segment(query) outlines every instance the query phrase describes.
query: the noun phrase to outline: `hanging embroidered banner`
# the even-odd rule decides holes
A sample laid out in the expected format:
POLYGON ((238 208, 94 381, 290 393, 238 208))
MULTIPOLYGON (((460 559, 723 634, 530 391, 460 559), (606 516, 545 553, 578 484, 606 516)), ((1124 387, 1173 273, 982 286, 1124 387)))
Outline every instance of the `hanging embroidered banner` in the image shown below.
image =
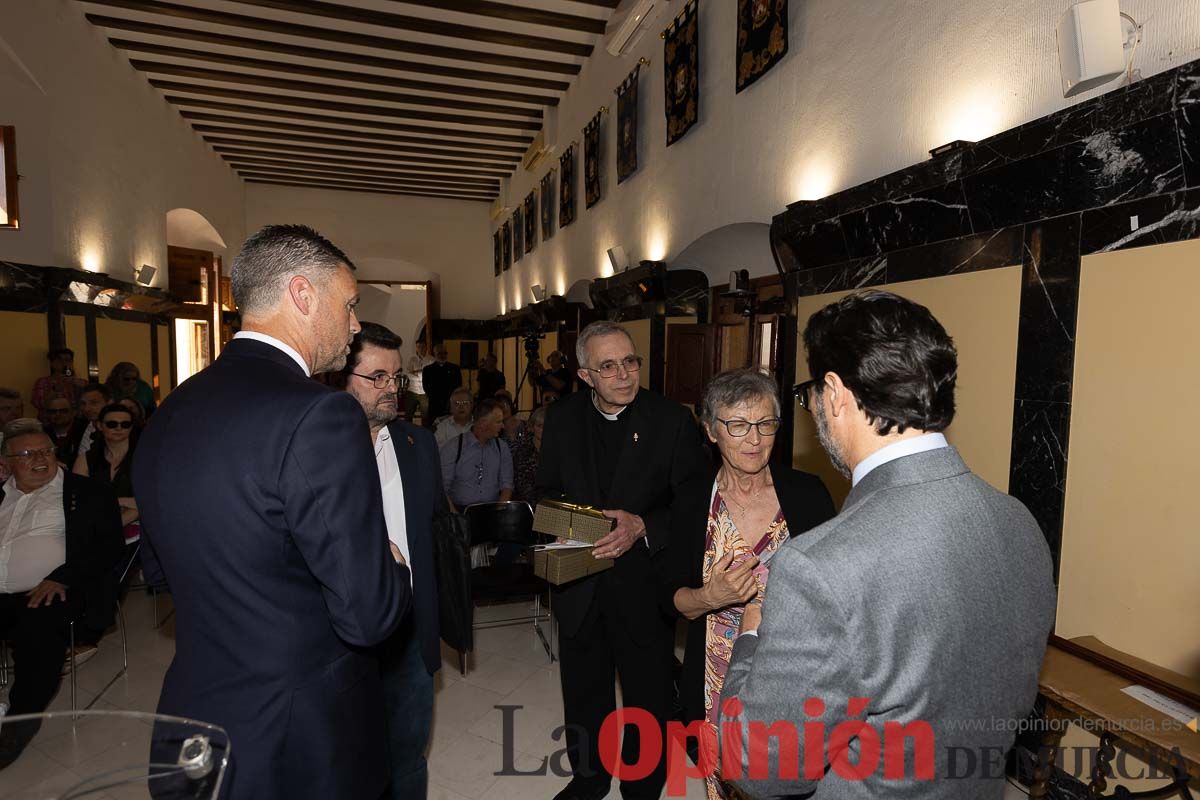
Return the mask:
POLYGON ((503 270, 507 271, 511 267, 512 261, 512 244, 511 227, 510 223, 506 221, 502 226, 500 236, 503 254, 503 270))
POLYGON ((693 0, 663 33, 664 45, 665 104, 667 120, 667 146, 679 140, 698 121, 699 89, 699 39, 697 2, 693 0))
POLYGON ((600 132, 602 115, 605 109, 601 109, 584 129, 585 193, 585 208, 590 208, 600 201, 601 197, 600 132))
POLYGON ((572 143, 560 158, 559 207, 559 228, 569 226, 575 219, 576 213, 576 197, 575 193, 576 175, 575 171, 576 159, 576 143, 572 143))
POLYGON ((518 261, 522 258, 525 251, 524 246, 524 224, 523 219, 522 206, 518 205, 513 214, 512 220, 513 240, 514 263, 518 261))
POLYGON ((501 233, 498 229, 493 235, 494 243, 494 276, 500 276, 502 269, 502 256, 501 233))
POLYGON ((788 52, 788 0, 738 0, 738 17, 736 91, 740 93, 773 67, 788 52))
POLYGON ((524 202, 524 241, 526 253, 532 252, 536 246, 538 223, 537 200, 537 189, 530 191, 524 202))
POLYGON ((541 222, 542 240, 546 241, 552 237, 554 231, 553 224, 554 191, 553 182, 554 171, 552 168, 543 178, 540 184, 541 222))
POLYGON ((617 179, 619 184, 634 173, 638 167, 638 79, 641 64, 638 64, 617 90, 617 134, 618 138, 617 151, 617 179))

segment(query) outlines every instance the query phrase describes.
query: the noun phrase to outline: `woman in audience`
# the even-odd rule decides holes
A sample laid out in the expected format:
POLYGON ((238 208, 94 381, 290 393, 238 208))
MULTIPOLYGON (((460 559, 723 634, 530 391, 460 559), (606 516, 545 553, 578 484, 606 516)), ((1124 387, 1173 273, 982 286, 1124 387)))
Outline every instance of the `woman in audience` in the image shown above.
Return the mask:
MULTIPOLYGON (((718 705, 734 641, 747 603, 761 603, 768 576, 768 560, 786 541, 835 516, 830 496, 818 477, 769 460, 780 425, 780 404, 774 379, 754 369, 737 369, 720 374, 708 386, 702 405, 701 422, 708 438, 720 450, 720 467, 681 488, 679 507, 687 510, 673 522, 672 537, 665 561, 662 603, 667 610, 690 619, 683 669, 679 681, 680 701, 686 722, 706 719, 715 737, 718 705)), ((716 773, 706 781, 709 799, 730 797, 716 773)))
POLYGON ((501 435, 511 448, 515 448, 520 440, 524 436, 527 423, 515 415, 514 403, 510 395, 505 392, 501 392, 494 397, 500 404, 504 415, 501 435))
POLYGON ((545 406, 534 409, 526 423, 525 434, 519 438, 513 451, 514 467, 514 499, 526 501, 535 505, 538 499, 536 489, 536 476, 546 412, 545 406))
POLYGON ((143 408, 137 400, 127 397, 113 402, 126 408, 132 416, 134 424, 133 430, 140 432, 145 426, 146 420, 146 416, 143 408))
POLYGON ((127 398, 135 400, 142 409, 144 417, 148 417, 155 409, 155 402, 152 387, 141 379, 138 367, 130 362, 119 362, 112 368, 106 382, 110 390, 114 402, 127 398))

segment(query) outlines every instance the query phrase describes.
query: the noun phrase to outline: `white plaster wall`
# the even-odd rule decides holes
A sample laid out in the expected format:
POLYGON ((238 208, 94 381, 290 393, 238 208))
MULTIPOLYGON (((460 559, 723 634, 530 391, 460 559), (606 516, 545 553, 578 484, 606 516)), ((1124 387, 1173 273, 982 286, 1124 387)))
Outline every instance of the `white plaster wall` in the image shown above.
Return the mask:
POLYGON ((233 251, 225 254, 227 263, 244 238, 243 184, 147 82, 84 17, 85 7, 73 0, 0 0, 0 124, 16 125, 21 217, 19 231, 0 230, 0 258, 39 265, 89 268, 131 281, 133 268, 145 263, 159 268, 153 285, 166 285, 166 213, 173 208, 191 208, 208 219, 233 251))
MULTIPOLYGON (((501 275, 499 312, 529 303, 528 286, 539 283, 560 294, 577 280, 610 274, 606 249, 623 245, 631 261, 663 258, 671 262, 702 235, 733 223, 767 223, 790 202, 821 197, 926 159, 930 148, 957 139, 977 140, 1097 95, 1101 89, 1068 101, 1062 98, 1056 44, 1056 25, 1069 0, 792 0, 789 55, 741 95, 734 92, 735 0, 700 0, 701 48, 700 122, 680 141, 666 149, 660 30, 683 8, 683 0, 672 0, 633 50, 617 60, 598 47, 560 104, 552 138, 560 155, 602 104, 616 112, 613 91, 642 55, 652 60, 640 76, 640 171, 617 187, 612 119, 606 117, 603 200, 586 211, 579 186, 577 220, 501 275)), ((1121 0, 1120 6, 1146 27, 1135 65, 1147 77, 1200 56, 1200 3, 1195 0, 1121 0)), ((533 174, 520 169, 507 187, 506 204, 516 206, 550 167, 546 162, 533 174)))
POLYGON ((343 249, 358 268, 358 279, 432 281, 440 290, 440 317, 486 319, 496 314, 497 297, 493 277, 492 250, 487 203, 258 184, 246 184, 246 229, 249 234, 268 224, 293 223, 310 225, 343 249))

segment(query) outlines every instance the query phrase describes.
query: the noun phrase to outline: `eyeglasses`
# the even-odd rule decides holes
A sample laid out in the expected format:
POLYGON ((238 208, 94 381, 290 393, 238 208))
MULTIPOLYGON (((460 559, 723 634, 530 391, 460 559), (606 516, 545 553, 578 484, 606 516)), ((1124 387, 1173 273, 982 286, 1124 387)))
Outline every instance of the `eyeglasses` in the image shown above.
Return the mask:
POLYGON ((120 429, 131 429, 134 423, 129 420, 120 421, 112 420, 102 422, 104 427, 111 430, 120 429))
POLYGON ((814 378, 794 386, 793 391, 795 397, 801 407, 810 413, 813 413, 811 398, 811 393, 820 382, 815 379, 814 378))
POLYGON ((43 449, 28 449, 7 454, 9 458, 18 459, 24 461, 31 461, 40 457, 46 460, 50 460, 54 458, 55 454, 54 448, 47 448, 43 449))
POLYGON ((756 428, 761 436, 774 436, 780 428, 781 420, 777 417, 772 417, 753 422, 736 418, 730 420, 719 419, 715 420, 723 424, 730 435, 737 438, 747 437, 751 428, 756 428))
POLYGON ((622 369, 628 374, 638 373, 644 360, 639 356, 627 356, 619 361, 605 361, 600 364, 598 368, 593 368, 587 367, 588 371, 595 372, 602 378, 612 378, 618 376, 622 369))
POLYGON ((469 400, 457 400, 453 401, 453 405, 457 407, 469 407, 473 405, 473 401, 469 400))
POLYGON ((379 389, 385 388, 392 382, 398 390, 403 389, 407 384, 407 378, 402 372, 394 374, 388 374, 366 375, 353 372, 349 374, 372 381, 374 388, 379 389))

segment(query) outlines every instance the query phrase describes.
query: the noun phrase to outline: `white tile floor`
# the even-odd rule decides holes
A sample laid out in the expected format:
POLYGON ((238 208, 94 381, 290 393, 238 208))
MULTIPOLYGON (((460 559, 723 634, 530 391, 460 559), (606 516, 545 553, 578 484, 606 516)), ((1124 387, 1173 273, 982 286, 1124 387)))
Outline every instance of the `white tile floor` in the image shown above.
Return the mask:
MULTIPOLYGON (((569 779, 552 775, 497 776, 504 766, 501 705, 523 706, 514 716, 513 766, 522 773, 537 770, 545 757, 560 751, 562 744, 551 739, 550 733, 563 722, 557 661, 552 665, 531 626, 477 630, 475 652, 468 656, 467 676, 459 675, 456 653, 444 649, 444 665, 436 680, 435 720, 430 753, 429 800, 549 800, 569 779)), ((91 720, 72 725, 68 721, 46 725, 16 763, 0 773, 0 799, 17 796, 51 798, 83 777, 140 761, 148 751, 150 727, 138 721, 101 722, 91 720)), ((105 692, 96 709, 154 711, 164 674, 174 653, 173 619, 158 629, 152 627, 150 598, 134 593, 126 603, 130 662, 128 673, 105 692)), ((79 706, 89 703, 121 666, 121 650, 119 637, 112 632, 101 642, 99 653, 79 669, 79 706)), ((145 788, 131 787, 88 796, 106 800, 146 800, 145 788)), ((69 710, 71 702, 66 678, 50 710, 69 710)), ((477 620, 513 615, 512 608, 479 609, 477 620)), ((687 800, 704 798, 703 783, 693 780, 688 783, 687 800)), ((1006 799, 1025 796, 1010 787, 1006 799)), ((620 798, 615 784, 609 798, 620 798)))

